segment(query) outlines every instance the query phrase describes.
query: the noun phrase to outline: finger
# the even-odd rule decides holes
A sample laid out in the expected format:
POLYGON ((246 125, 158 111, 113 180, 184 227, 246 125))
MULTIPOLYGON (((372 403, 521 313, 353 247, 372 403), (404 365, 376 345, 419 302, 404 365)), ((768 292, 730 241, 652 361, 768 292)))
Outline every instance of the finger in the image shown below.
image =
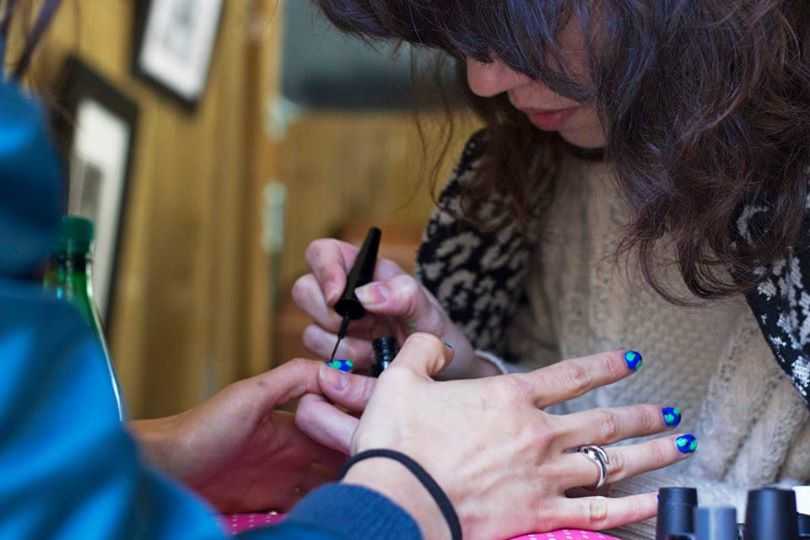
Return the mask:
POLYGON ((291 294, 296 305, 310 316, 317 324, 330 331, 335 332, 339 329, 342 319, 328 304, 315 275, 311 274, 306 274, 296 280, 293 286, 291 294))
MULTIPOLYGON (((607 482, 612 483, 665 467, 689 458, 691 454, 682 453, 678 448, 676 441, 678 436, 671 436, 630 446, 606 448, 609 460, 607 467, 608 474, 607 482)), ((576 487, 591 487, 597 484, 599 476, 598 466, 583 455, 578 453, 566 453, 553 465, 559 468, 562 485, 565 489, 576 487)))
POLYGON ((529 394, 537 407, 544 408, 553 404, 580 396, 596 388, 619 381, 633 374, 641 366, 641 354, 629 351, 616 351, 568 360, 525 374, 515 374, 514 377, 523 380, 527 385, 529 394), (629 366, 635 366, 635 370, 629 366))
POLYGON ((355 246, 333 239, 320 239, 312 242, 305 251, 305 258, 314 275, 323 295, 328 303, 334 304, 345 287, 347 275, 358 250, 355 246))
POLYGON ((295 414, 285 411, 273 411, 272 416, 272 423, 287 434, 287 448, 294 448, 295 452, 291 453, 284 462, 291 471, 299 471, 302 475, 312 470, 331 471, 337 471, 345 461, 346 457, 344 453, 328 448, 315 441, 297 427, 295 414))
POLYGON ((589 530, 602 530, 614 528, 648 519, 655 516, 657 511, 657 493, 652 493, 643 494, 619 498, 587 497, 573 499, 563 498, 551 508, 544 509, 542 513, 547 513, 549 517, 541 516, 539 525, 545 530, 550 530, 564 528, 573 528, 589 530))
MULTIPOLYGON (((354 262, 358 252, 358 248, 348 243, 333 239, 320 239, 311 243, 306 250, 305 257, 322 291, 324 297, 329 305, 334 305, 346 286, 346 277, 354 262)), ((375 269, 374 279, 385 280, 390 279, 396 275, 404 273, 400 267, 388 259, 378 259, 375 269)))
POLYGON ((413 276, 407 275, 401 275, 387 281, 371 283, 356 290, 356 294, 367 310, 372 313, 404 319, 412 332, 425 332, 440 336, 444 333, 447 322, 442 310, 413 276))
MULTIPOLYGON (((369 368, 372 364, 373 356, 373 349, 369 340, 351 337, 347 337, 342 340, 336 352, 336 358, 349 359, 354 363, 355 367, 363 369, 369 368)), ((327 332, 317 325, 310 325, 305 330, 302 338, 304 346, 317 357, 327 359, 334 349, 337 338, 337 334, 327 332)))
POLYGON ((312 439, 322 445, 347 455, 350 453, 351 441, 359 423, 358 419, 338 409, 326 401, 322 396, 315 394, 308 394, 300 399, 296 413, 295 422, 299 429, 312 439))
MULTIPOLYGON (((667 425, 664 412, 669 409, 651 405, 637 405, 624 407, 588 410, 584 412, 552 417, 558 426, 556 431, 559 435, 554 443, 560 451, 589 444, 605 445, 629 438, 657 434, 677 426, 672 415, 668 417, 673 425, 667 425)), ((678 414, 678 424, 681 419, 678 414)))
POLYGON ((323 364, 319 372, 319 385, 322 394, 335 404, 354 412, 362 412, 365 408, 375 389, 377 380, 369 377, 344 373, 323 364))
MULTIPOLYGON (((310 316, 316 323, 328 332, 336 333, 340 327, 342 319, 326 301, 314 275, 309 273, 299 278, 292 287, 292 296, 296 305, 310 316)), ((375 335, 379 327, 386 324, 378 317, 365 317, 358 321, 353 321, 349 328, 349 335, 371 339, 380 336, 375 335)))
MULTIPOLYGON (((408 337, 403 346, 389 370, 405 368, 426 379, 430 379, 449 365, 453 357, 453 351, 443 342, 433 335, 422 333, 415 333, 408 337)), ((383 379, 386 373, 382 375, 383 379)))
POLYGON ((259 397, 263 402, 262 407, 269 411, 275 407, 296 399, 308 393, 320 393, 319 372, 323 363, 304 359, 294 359, 283 364, 279 367, 238 383, 247 389, 253 387, 259 397))

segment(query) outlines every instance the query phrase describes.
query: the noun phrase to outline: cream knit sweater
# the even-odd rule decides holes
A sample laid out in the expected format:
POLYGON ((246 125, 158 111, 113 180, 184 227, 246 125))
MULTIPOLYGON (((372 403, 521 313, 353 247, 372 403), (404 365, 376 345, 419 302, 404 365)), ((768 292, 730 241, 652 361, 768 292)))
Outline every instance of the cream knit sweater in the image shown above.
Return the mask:
MULTIPOLYGON (((611 495, 654 490, 663 485, 697 485, 702 503, 735 504, 742 510, 747 489, 771 483, 810 483, 810 414, 793 387, 776 363, 743 297, 686 308, 669 304, 648 287, 631 261, 613 258, 627 212, 615 193, 609 164, 570 159, 564 164, 542 239, 542 257, 534 255, 527 285, 530 305, 521 310, 509 329, 510 350, 521 360, 520 369, 534 369, 560 360, 618 348, 638 349, 645 357, 645 366, 631 378, 562 405, 553 412, 571 412, 590 408, 645 403, 680 407, 685 414, 680 430, 693 432, 699 439, 699 450, 691 459, 667 470, 613 486, 611 495)), ((617 531, 621 538, 654 538, 654 522, 617 531)), ((686 290, 675 268, 666 275, 668 284, 681 292, 686 290)))

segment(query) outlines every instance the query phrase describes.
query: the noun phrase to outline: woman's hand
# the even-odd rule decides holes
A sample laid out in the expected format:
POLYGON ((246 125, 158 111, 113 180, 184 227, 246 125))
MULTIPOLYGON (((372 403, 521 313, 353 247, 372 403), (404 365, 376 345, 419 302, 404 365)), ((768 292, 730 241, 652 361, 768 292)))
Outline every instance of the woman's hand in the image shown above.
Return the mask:
MULTIPOLYGON (((273 410, 277 406, 298 398, 307 393, 319 393, 318 372, 323 363, 301 360, 295 360, 264 374, 232 384, 201 405, 178 415, 165 418, 132 422, 130 427, 141 444, 148 459, 158 468, 189 486, 223 512, 244 512, 268 510, 286 510, 311 489, 334 479, 345 455, 323 447, 298 430, 292 414, 273 410)), ((354 376, 346 379, 348 385, 365 386, 364 377, 354 376)))
MULTIPOLYGON (((361 368, 370 367, 373 357, 371 342, 378 337, 393 334, 401 344, 413 332, 429 333, 450 344, 455 350, 454 362, 441 373, 442 378, 470 378, 499 374, 498 369, 477 357, 470 342, 450 319, 433 295, 412 276, 406 273, 394 262, 381 257, 376 266, 375 281, 356 291, 357 297, 369 313, 366 317, 350 326, 349 337, 342 342, 337 357, 350 359, 361 368)), ((310 243, 305 256, 312 272, 297 280, 293 288, 293 297, 297 305, 316 321, 304 331, 303 344, 313 353, 325 359, 329 356, 336 342, 341 319, 332 308, 344 290, 347 276, 359 250, 350 244, 335 239, 321 239, 310 243)))
MULTIPOLYGON (((534 372, 467 381, 434 382, 432 377, 450 362, 452 353, 437 339, 421 334, 411 336, 394 363, 380 378, 360 422, 328 405, 322 397, 308 396, 302 400, 297 415, 298 426, 315 438, 324 437, 333 425, 341 426, 322 441, 333 446, 350 445, 352 453, 375 448, 391 448, 408 454, 428 470, 449 495, 461 519, 466 539, 504 538, 528 532, 541 532, 567 527, 600 530, 646 519, 656 514, 655 493, 617 499, 598 497, 567 498, 566 491, 595 485, 598 478, 598 467, 583 455, 570 451, 587 444, 606 445, 630 438, 660 433, 668 429, 660 406, 643 405, 555 416, 542 409, 627 377, 633 373, 622 353, 609 353, 565 361, 534 372), (358 426, 350 440, 351 425, 358 426), (342 414, 342 423, 334 420, 342 414)), ((673 464, 689 456, 677 449, 675 435, 633 445, 609 448, 608 483, 673 464)), ((398 499, 396 485, 385 484, 380 467, 391 471, 393 465, 374 460, 349 475, 346 480, 379 489, 422 518, 427 538, 441 538, 447 534, 437 510, 413 498, 413 487, 408 497, 398 499)), ((337 384, 329 379, 343 380, 345 389, 350 378, 333 370, 322 374, 321 387, 328 398, 337 384)), ((351 409, 360 409, 362 400, 359 389, 351 409)))

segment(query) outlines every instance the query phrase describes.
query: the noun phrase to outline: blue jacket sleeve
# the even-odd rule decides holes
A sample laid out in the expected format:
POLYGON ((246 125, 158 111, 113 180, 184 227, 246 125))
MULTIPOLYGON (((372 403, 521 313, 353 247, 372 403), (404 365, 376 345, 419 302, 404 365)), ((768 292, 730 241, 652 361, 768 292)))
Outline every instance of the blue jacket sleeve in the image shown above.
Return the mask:
MULTIPOLYGON (((3 367, 0 390, 0 539, 142 539, 157 540, 180 538, 192 540, 222 539, 226 536, 212 510, 190 492, 143 464, 134 442, 119 422, 102 353, 82 319, 68 304, 50 299, 36 288, 0 280, 0 357, 3 367)), ((416 523, 401 509, 378 494, 358 487, 328 486, 308 496, 291 514, 283 526, 247 534, 248 538, 272 540, 300 539, 309 540, 420 539, 416 523)))

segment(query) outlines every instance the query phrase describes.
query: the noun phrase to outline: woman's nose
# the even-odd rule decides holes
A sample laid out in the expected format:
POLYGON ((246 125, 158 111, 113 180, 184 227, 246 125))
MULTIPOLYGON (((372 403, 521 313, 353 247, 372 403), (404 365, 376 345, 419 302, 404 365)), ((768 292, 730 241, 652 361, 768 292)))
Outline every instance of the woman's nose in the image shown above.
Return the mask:
POLYGON ((530 81, 527 76, 511 69, 498 58, 488 63, 481 62, 471 58, 466 58, 468 84, 472 92, 481 97, 492 97, 511 90, 530 81))

